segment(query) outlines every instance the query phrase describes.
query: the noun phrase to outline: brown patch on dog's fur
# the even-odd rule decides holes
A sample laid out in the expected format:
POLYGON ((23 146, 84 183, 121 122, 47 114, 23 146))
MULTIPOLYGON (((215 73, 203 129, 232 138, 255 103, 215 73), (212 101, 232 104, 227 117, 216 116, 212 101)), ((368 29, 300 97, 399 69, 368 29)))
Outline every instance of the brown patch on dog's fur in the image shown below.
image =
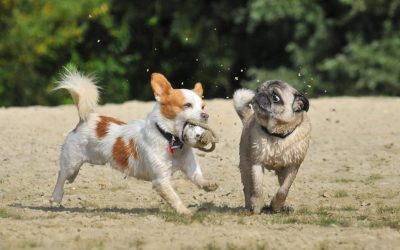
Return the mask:
POLYGON ((183 91, 172 89, 170 91, 168 95, 161 96, 160 103, 160 108, 161 112, 166 118, 171 119, 175 118, 178 113, 182 112, 184 104, 185 104, 186 100, 182 92, 183 91))
POLYGON ((112 117, 103 116, 99 116, 100 120, 97 124, 96 131, 97 137, 100 138, 105 137, 108 132, 108 126, 111 122, 112 123, 119 125, 123 125, 126 124, 126 123, 112 117))
POLYGON ((133 140, 134 139, 130 139, 129 141, 129 145, 128 146, 130 154, 135 158, 133 159, 137 159, 135 160, 139 159, 139 154, 138 154, 136 145, 133 140))
POLYGON ((139 155, 137 151, 137 148, 133 140, 134 139, 130 139, 128 145, 126 144, 122 138, 123 137, 118 137, 115 142, 113 146, 112 153, 113 158, 118 165, 119 165, 121 170, 124 170, 128 168, 129 161, 129 157, 132 156, 135 160, 139 159, 139 155))
POLYGON ((128 168, 128 164, 129 154, 126 150, 125 143, 121 137, 118 137, 116 140, 115 144, 113 145, 112 154, 113 158, 115 161, 121 168, 123 170, 127 168, 128 168))
MULTIPOLYGON (((159 99, 160 105, 160 111, 166 118, 171 119, 175 118, 178 113, 182 111, 186 100, 182 92, 182 91, 174 89, 172 87, 168 80, 161 74, 157 73, 153 73, 151 77, 151 85, 155 95, 159 99)), ((202 92, 202 88, 201 84, 196 84, 195 88, 199 93, 202 92)))

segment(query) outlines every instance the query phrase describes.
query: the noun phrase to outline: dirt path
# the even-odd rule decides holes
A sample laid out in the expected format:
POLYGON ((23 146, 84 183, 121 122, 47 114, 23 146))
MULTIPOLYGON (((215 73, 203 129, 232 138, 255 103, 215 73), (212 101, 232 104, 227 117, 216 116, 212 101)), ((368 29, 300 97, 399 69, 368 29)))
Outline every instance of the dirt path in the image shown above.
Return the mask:
MULTIPOLYGON (((59 150, 65 136, 75 125, 78 117, 74 106, 16 108, 0 109, 0 249, 36 248, 45 249, 211 249, 387 249, 400 249, 400 131, 399 98, 327 98, 312 100, 309 115, 313 125, 312 142, 308 155, 290 192, 288 202, 296 211, 291 214, 266 214, 250 216, 242 210, 243 202, 242 189, 238 168, 238 147, 241 124, 234 111, 230 100, 212 100, 207 102, 207 109, 211 116, 210 125, 218 130, 222 139, 213 153, 198 156, 205 175, 219 184, 220 188, 215 193, 206 193, 198 189, 180 174, 174 176, 174 184, 185 204, 200 211, 192 218, 182 218, 171 211, 151 188, 150 183, 128 178, 110 168, 86 165, 82 169, 75 183, 67 185, 62 208, 51 209, 47 201, 55 183, 59 150)), ((122 105, 107 105, 99 108, 99 112, 126 120, 141 119, 151 110, 153 103, 129 102, 122 105)), ((277 182, 272 173, 266 172, 265 179, 266 202, 269 202, 277 187, 277 182)))

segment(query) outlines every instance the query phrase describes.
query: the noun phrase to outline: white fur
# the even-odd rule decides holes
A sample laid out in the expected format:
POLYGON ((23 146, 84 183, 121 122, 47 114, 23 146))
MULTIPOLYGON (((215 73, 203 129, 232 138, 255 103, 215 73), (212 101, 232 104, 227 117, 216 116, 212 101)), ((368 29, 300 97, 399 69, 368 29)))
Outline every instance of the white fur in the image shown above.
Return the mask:
POLYGON ((238 114, 242 119, 246 120, 248 115, 249 116, 252 112, 252 110, 250 106, 250 103, 253 98, 255 94, 254 92, 248 89, 240 89, 234 92, 233 99, 235 109, 238 114))
POLYGON ((65 73, 62 75, 62 79, 58 82, 58 86, 54 90, 61 89, 67 89, 70 93, 73 99, 74 103, 77 107, 79 113, 80 119, 86 121, 89 114, 94 111, 98 101, 99 96, 98 91, 98 86, 96 86, 93 78, 81 74, 75 70, 70 70, 66 69, 65 73))
POLYGON ((194 183, 199 187, 207 191, 214 191, 218 185, 209 182, 203 178, 202 172, 191 147, 184 145, 182 149, 175 150, 173 155, 168 154, 168 142, 157 129, 156 123, 163 129, 177 136, 181 136, 184 123, 188 119, 200 119, 202 111, 202 100, 191 90, 181 90, 187 101, 192 103, 193 107, 180 112, 174 119, 168 119, 161 114, 159 102, 156 104, 145 120, 136 120, 124 125, 119 125, 112 123, 108 126, 108 132, 104 137, 98 138, 96 132, 96 128, 101 116, 93 111, 98 97, 97 88, 91 79, 82 75, 78 72, 68 72, 63 78, 58 88, 66 88, 78 101, 74 103, 77 105, 81 119, 75 129, 69 133, 62 148, 60 159, 60 169, 56 185, 50 201, 60 203, 63 197, 65 181, 73 182, 84 162, 101 165, 109 163, 113 168, 122 169, 113 158, 112 151, 117 138, 121 137, 126 145, 132 138, 136 146, 140 158, 128 157, 128 168, 123 172, 127 175, 135 177, 142 180, 151 181, 155 190, 179 213, 187 214, 191 212, 183 204, 171 185, 170 178, 175 171, 180 170, 194 183))

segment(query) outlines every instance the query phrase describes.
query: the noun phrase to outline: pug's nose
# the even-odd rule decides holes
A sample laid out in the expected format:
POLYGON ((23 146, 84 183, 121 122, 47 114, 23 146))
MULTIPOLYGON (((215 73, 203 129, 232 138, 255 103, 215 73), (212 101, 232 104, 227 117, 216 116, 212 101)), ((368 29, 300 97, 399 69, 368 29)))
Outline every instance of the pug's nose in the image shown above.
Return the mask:
POLYGON ((203 112, 201 114, 201 118, 203 121, 207 121, 209 116, 207 113, 203 112))

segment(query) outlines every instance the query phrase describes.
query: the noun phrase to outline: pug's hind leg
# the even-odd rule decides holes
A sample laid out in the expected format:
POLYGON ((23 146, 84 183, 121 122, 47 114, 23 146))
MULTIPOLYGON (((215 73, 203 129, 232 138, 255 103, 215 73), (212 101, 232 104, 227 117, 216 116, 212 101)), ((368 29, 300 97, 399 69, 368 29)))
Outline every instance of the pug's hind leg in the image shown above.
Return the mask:
POLYGON ((293 166, 281 169, 275 171, 278 177, 278 182, 279 180, 280 187, 277 192, 273 198, 271 202, 271 208, 273 211, 277 211, 281 210, 284 206, 287 195, 292 184, 296 177, 298 170, 299 166, 293 166))

